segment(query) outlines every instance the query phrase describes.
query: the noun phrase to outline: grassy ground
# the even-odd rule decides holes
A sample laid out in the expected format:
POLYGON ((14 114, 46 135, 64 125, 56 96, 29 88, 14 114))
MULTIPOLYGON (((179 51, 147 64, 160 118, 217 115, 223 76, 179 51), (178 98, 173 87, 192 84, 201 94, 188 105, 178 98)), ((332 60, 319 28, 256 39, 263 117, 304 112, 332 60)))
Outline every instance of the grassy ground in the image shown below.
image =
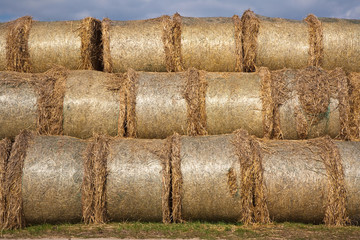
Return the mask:
POLYGON ((327 227, 323 225, 313 225, 294 223, 274 223, 270 225, 244 226, 239 224, 221 223, 212 223, 194 222, 182 224, 176 224, 166 225, 159 223, 150 223, 131 222, 127 223, 112 223, 104 225, 65 224, 61 225, 51 225, 49 224, 30 226, 22 230, 2 231, 0 237, 3 238, 30 238, 53 237, 62 237, 69 238, 73 237, 82 238, 97 238, 104 237, 127 238, 189 238, 214 239, 288 239, 360 239, 360 227, 351 226, 347 227, 327 227))

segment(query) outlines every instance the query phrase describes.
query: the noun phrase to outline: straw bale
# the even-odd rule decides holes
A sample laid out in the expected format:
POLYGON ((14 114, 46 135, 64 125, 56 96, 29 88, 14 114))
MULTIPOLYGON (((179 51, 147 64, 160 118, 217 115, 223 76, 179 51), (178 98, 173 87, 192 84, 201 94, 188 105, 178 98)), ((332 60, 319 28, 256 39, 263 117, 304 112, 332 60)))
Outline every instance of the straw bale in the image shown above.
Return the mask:
POLYGON ((97 224, 106 222, 108 218, 106 208, 106 188, 107 166, 108 147, 110 139, 103 135, 96 134, 93 138, 89 143, 87 147, 83 156, 84 162, 84 174, 82 186, 82 210, 83 218, 85 223, 93 223, 97 224))
POLYGON ((12 142, 9 138, 5 138, 5 139, 0 140, 0 228, 1 230, 4 223, 6 211, 6 170, 12 146, 12 142))
POLYGON ((37 126, 38 112, 37 102, 38 100, 38 94, 34 82, 38 79, 34 76, 28 74, 11 72, 0 72, 0 138, 9 137, 13 138, 24 129, 35 130, 37 126))
POLYGON ((103 29, 105 30, 103 39, 107 39, 104 43, 105 49, 104 47, 103 59, 105 63, 105 71, 124 72, 131 68, 138 71, 145 71, 162 72, 166 71, 166 58, 163 41, 163 17, 145 20, 125 21, 114 21, 106 20, 103 24, 103 29))
POLYGON ((225 135, 221 136, 183 137, 179 140, 181 145, 180 154, 182 179, 183 183, 182 188, 182 218, 186 220, 226 221, 236 221, 240 219, 242 210, 240 202, 242 197, 240 193, 241 180, 240 173, 241 168, 232 142, 233 135, 225 135), (235 194, 234 185, 238 186, 235 194))
POLYGON ((100 30, 100 23, 98 20, 91 18, 87 18, 77 21, 42 22, 34 22, 31 29, 28 42, 29 48, 30 59, 33 72, 44 72, 49 69, 54 65, 60 65, 72 70, 81 69, 94 69, 101 70, 102 68, 100 61, 100 52, 99 45, 101 37, 100 30))
POLYGON ((192 67, 202 70, 214 72, 234 72, 237 68, 237 48, 234 23, 232 18, 217 17, 209 18, 198 18, 182 17, 181 36, 181 48, 183 64, 185 69, 192 67))
POLYGON ((118 129, 120 109, 120 101, 119 92, 109 89, 111 82, 115 80, 113 75, 96 71, 80 70, 69 72, 65 86, 65 92, 63 100, 63 113, 60 114, 63 116, 63 124, 64 134, 81 138, 88 138, 92 136, 93 132, 115 136, 118 134, 118 129))
POLYGON ((207 126, 208 133, 211 135, 230 133, 240 128, 247 130, 251 134, 261 137, 264 136, 262 112, 261 87, 262 78, 256 73, 211 73, 209 72, 205 74, 205 80, 208 84, 205 101, 206 106, 207 126))
POLYGON ((321 22, 322 26, 323 38, 323 58, 322 67, 326 69, 333 69, 337 67, 342 67, 346 71, 352 71, 356 72, 360 70, 359 66, 360 58, 360 20, 341 19, 327 18, 318 18, 321 22))
POLYGON ((287 69, 278 71, 272 73, 272 95, 274 99, 275 108, 274 115, 274 133, 275 137, 287 139, 312 138, 320 136, 329 135, 334 138, 340 134, 341 130, 341 123, 340 118, 338 94, 331 91, 331 85, 335 85, 335 90, 338 83, 337 75, 332 76, 327 72, 317 68, 310 67, 302 70, 291 70, 287 69))
MULTIPOLYGON (((7 163, 5 177, 5 185, 6 189, 5 191, 6 201, 4 221, 2 223, 1 229, 13 229, 20 228, 25 226, 24 207, 24 195, 22 187, 24 183, 23 169, 25 164, 25 160, 27 156, 27 151, 30 144, 31 144, 34 137, 32 133, 26 130, 22 130, 20 134, 16 136, 15 140, 12 146, 11 152, 7 163)), ((38 184, 37 182, 32 184, 38 184)))
POLYGON ((270 18, 261 16, 257 16, 259 20, 259 31, 257 37, 257 45, 255 61, 255 66, 265 66, 272 70, 286 68, 292 68, 297 69, 306 67, 308 65, 309 51, 309 32, 306 22, 279 18, 270 18))
POLYGON ((24 160, 22 183, 23 213, 27 222, 33 224, 40 223, 77 222, 81 220, 82 216, 81 193, 81 188, 83 176, 83 168, 84 170, 82 155, 86 147, 86 142, 74 138, 62 136, 61 137, 53 136, 39 136, 34 138, 27 151, 24 160))
POLYGON ((156 73, 138 72, 136 102, 136 129, 137 137, 142 138, 165 138, 176 132, 180 134, 186 134, 187 130, 187 103, 183 95, 183 89, 185 89, 187 78, 186 73, 156 73))
POLYGON ((352 139, 360 139, 360 73, 358 73, 352 72, 354 73, 350 73, 348 77, 349 81, 349 91, 350 113, 349 118, 350 122, 349 124, 350 126, 350 134, 352 139))
POLYGON ((346 213, 353 222, 358 222, 359 218, 359 197, 357 193, 359 192, 359 162, 357 158, 360 144, 359 142, 353 142, 335 141, 329 144, 324 143, 324 139, 307 141, 267 141, 263 142, 268 151, 264 153, 263 159, 264 177, 264 183, 267 187, 267 198, 270 215, 275 221, 293 221, 309 223, 321 223, 327 220, 329 210, 338 215, 341 221, 337 222, 336 221, 330 222, 331 226, 337 223, 345 224, 347 221, 346 213))
POLYGON ((107 207, 109 218, 113 221, 141 221, 163 221, 162 199, 163 193, 163 157, 159 153, 165 144, 165 140, 149 140, 127 139, 114 139, 109 146, 109 152, 107 165, 108 171, 106 195, 107 195, 107 207))
POLYGON ((360 199, 359 191, 360 181, 360 162, 358 156, 360 156, 360 142, 356 141, 351 142, 349 141, 335 141, 335 145, 336 145, 339 151, 342 161, 344 176, 345 184, 347 195, 346 209, 349 217, 352 223, 359 225, 360 221, 360 203, 359 205, 360 199))
POLYGON ((6 43, 8 31, 8 24, 6 23, 0 23, 0 71, 5 71, 7 68, 6 48, 7 44, 6 43))
POLYGON ((30 64, 28 44, 29 33, 32 26, 32 17, 26 16, 17 19, 14 21, 8 23, 8 29, 6 41, 6 51, 7 67, 6 69, 10 71, 29 72, 32 70, 30 64))

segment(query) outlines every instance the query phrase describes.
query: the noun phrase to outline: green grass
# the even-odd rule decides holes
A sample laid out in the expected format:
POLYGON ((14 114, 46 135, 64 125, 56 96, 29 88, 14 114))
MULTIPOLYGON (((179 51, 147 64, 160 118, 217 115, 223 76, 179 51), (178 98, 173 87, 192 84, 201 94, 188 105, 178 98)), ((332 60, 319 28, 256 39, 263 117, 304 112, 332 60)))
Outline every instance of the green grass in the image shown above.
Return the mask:
POLYGON ((112 223, 100 225, 68 224, 62 224, 58 225, 46 224, 30 226, 20 230, 12 230, 2 231, 0 237, 5 238, 27 238, 50 237, 65 237, 96 238, 105 237, 128 238, 189 238, 212 239, 246 239, 250 238, 263 239, 281 238, 284 239, 359 239, 360 235, 360 227, 353 226, 345 227, 328 227, 324 225, 317 225, 297 223, 275 223, 267 225, 244 226, 240 224, 228 223, 221 222, 215 223, 201 222, 198 221, 194 222, 189 222, 181 224, 166 224, 150 222, 134 222, 112 223))

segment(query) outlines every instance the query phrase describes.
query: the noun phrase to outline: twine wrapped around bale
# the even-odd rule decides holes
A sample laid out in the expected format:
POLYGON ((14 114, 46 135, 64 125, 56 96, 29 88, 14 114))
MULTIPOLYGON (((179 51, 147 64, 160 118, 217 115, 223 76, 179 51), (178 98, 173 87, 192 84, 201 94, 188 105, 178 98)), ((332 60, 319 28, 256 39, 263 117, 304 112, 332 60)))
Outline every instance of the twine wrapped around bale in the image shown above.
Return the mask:
POLYGON ((318 18, 321 22, 322 33, 323 55, 322 67, 326 69, 333 69, 337 67, 342 67, 346 71, 352 71, 357 72, 360 70, 359 66, 360 58, 360 20, 355 20, 328 18, 318 18))
POLYGON ((162 191, 170 188, 163 185, 170 182, 168 178, 169 171, 169 167, 164 159, 169 155, 161 152, 165 144, 165 140, 153 140, 123 139, 119 139, 112 140, 109 146, 109 152, 107 165, 108 171, 106 191, 107 199, 107 210, 110 219, 114 221, 161 221, 165 218, 168 223, 169 215, 163 217, 163 213, 169 213, 169 209, 163 211, 163 206, 169 206, 168 199, 162 199, 163 196, 169 196, 169 193, 166 194, 162 191))
POLYGON ((4 216, 2 224, 1 229, 14 229, 21 228, 25 226, 25 220, 23 211, 24 207, 23 197, 24 195, 22 190, 23 180, 23 173, 24 163, 27 156, 27 150, 30 143, 34 137, 31 132, 24 130, 15 138, 15 141, 12 146, 11 152, 6 165, 5 182, 5 189, 4 193, 6 202, 5 207, 4 216))
POLYGON ((245 224, 261 223, 265 224, 270 222, 269 214, 266 201, 266 197, 264 192, 262 160, 262 151, 259 142, 253 137, 248 135, 247 131, 241 130, 237 130, 234 134, 233 144, 234 144, 236 154, 239 159, 241 171, 241 184, 240 188, 241 204, 241 217, 240 221, 245 224))
POLYGON ((92 18, 86 18, 79 21, 47 22, 43 22, 33 21, 28 40, 28 53, 30 57, 31 67, 31 72, 44 72, 55 65, 60 65, 73 70, 81 69, 94 70, 102 70, 101 55, 101 23, 99 20, 92 18))
POLYGON ((308 23, 309 29, 309 41, 310 45, 309 52, 308 66, 314 66, 319 67, 322 65, 323 55, 324 46, 323 45, 323 38, 322 25, 320 21, 315 15, 311 14, 310 14, 303 20, 308 23))
POLYGON ((244 71, 249 72, 253 72, 257 66, 262 66, 267 67, 272 70, 286 68, 302 68, 308 66, 309 53, 310 49, 309 42, 309 32, 307 23, 303 21, 299 21, 276 18, 269 18, 256 15, 251 11, 247 9, 242 16, 242 35, 244 60, 244 71))
POLYGON ((349 106, 347 94, 347 89, 346 76, 344 72, 338 69, 331 72, 328 72, 318 68, 311 67, 301 70, 281 70, 272 72, 272 95, 274 103, 274 125, 273 138, 296 139, 312 138, 327 135, 327 134, 334 138, 339 137, 346 139, 348 138, 348 118, 349 106))
POLYGON ((164 44, 164 48, 166 57, 166 65, 167 71, 172 72, 178 72, 183 70, 182 58, 181 49, 181 37, 182 29, 181 27, 182 23, 181 16, 177 13, 173 15, 172 19, 168 16, 163 16, 163 21, 164 29, 162 39, 164 44))
POLYGON ((351 139, 360 139, 360 90, 359 92, 360 86, 360 74, 358 73, 350 73, 349 76, 349 92, 350 110, 350 114, 349 118, 350 122, 350 131, 351 139))
POLYGON ((7 192, 6 183, 6 172, 7 168, 8 160, 9 159, 12 146, 12 143, 10 139, 6 138, 1 140, 0 141, 0 229, 4 228, 3 227, 6 214, 6 197, 7 192))
POLYGON ((96 223, 94 224, 104 223, 107 221, 106 202, 106 189, 107 167, 107 158, 109 150, 109 139, 104 136, 95 135, 89 143, 83 156, 84 160, 84 174, 82 186, 82 209, 83 218, 85 223, 96 223))
POLYGON ((183 63, 185 69, 192 68, 214 72, 232 72, 239 69, 239 53, 240 55, 239 47, 240 43, 238 37, 239 25, 236 19, 220 17, 216 18, 198 18, 182 17, 181 22, 181 52, 183 63))
POLYGON ((33 23, 32 17, 26 16, 18 19, 7 24, 8 30, 7 28, 6 47, 6 70, 13 71, 25 72, 29 72, 32 70, 30 60, 28 49, 29 49, 28 45, 29 33, 33 23))
POLYGON ((162 72, 167 71, 167 60, 163 39, 163 31, 165 31, 169 28, 163 26, 168 22, 163 20, 169 17, 164 15, 163 17, 147 20, 125 21, 112 21, 105 18, 102 24, 103 33, 102 31, 103 51, 104 71, 109 72, 126 72, 130 68, 139 71, 145 71, 162 72))

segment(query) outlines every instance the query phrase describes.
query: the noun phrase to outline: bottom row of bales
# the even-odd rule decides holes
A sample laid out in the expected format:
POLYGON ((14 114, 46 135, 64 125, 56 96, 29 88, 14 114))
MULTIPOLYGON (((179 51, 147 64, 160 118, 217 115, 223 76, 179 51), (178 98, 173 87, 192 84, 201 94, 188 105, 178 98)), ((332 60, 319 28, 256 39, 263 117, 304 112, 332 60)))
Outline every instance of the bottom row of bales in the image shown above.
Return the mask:
POLYGON ((239 221, 245 223, 267 223, 271 221, 292 221, 308 223, 325 223, 331 225, 357 224, 360 219, 360 142, 333 141, 329 138, 299 141, 285 141, 263 140, 250 136, 245 131, 238 131, 233 134, 214 136, 188 137, 175 134, 167 139, 159 140, 112 138, 97 136, 88 141, 65 136, 39 136, 24 130, 12 143, 8 138, 0 141, 0 170, 1 176, 0 203, 1 229, 19 228, 29 224, 45 223, 78 222, 83 220, 88 223, 135 220, 144 221, 162 221, 166 223, 196 220, 217 221, 239 221))

